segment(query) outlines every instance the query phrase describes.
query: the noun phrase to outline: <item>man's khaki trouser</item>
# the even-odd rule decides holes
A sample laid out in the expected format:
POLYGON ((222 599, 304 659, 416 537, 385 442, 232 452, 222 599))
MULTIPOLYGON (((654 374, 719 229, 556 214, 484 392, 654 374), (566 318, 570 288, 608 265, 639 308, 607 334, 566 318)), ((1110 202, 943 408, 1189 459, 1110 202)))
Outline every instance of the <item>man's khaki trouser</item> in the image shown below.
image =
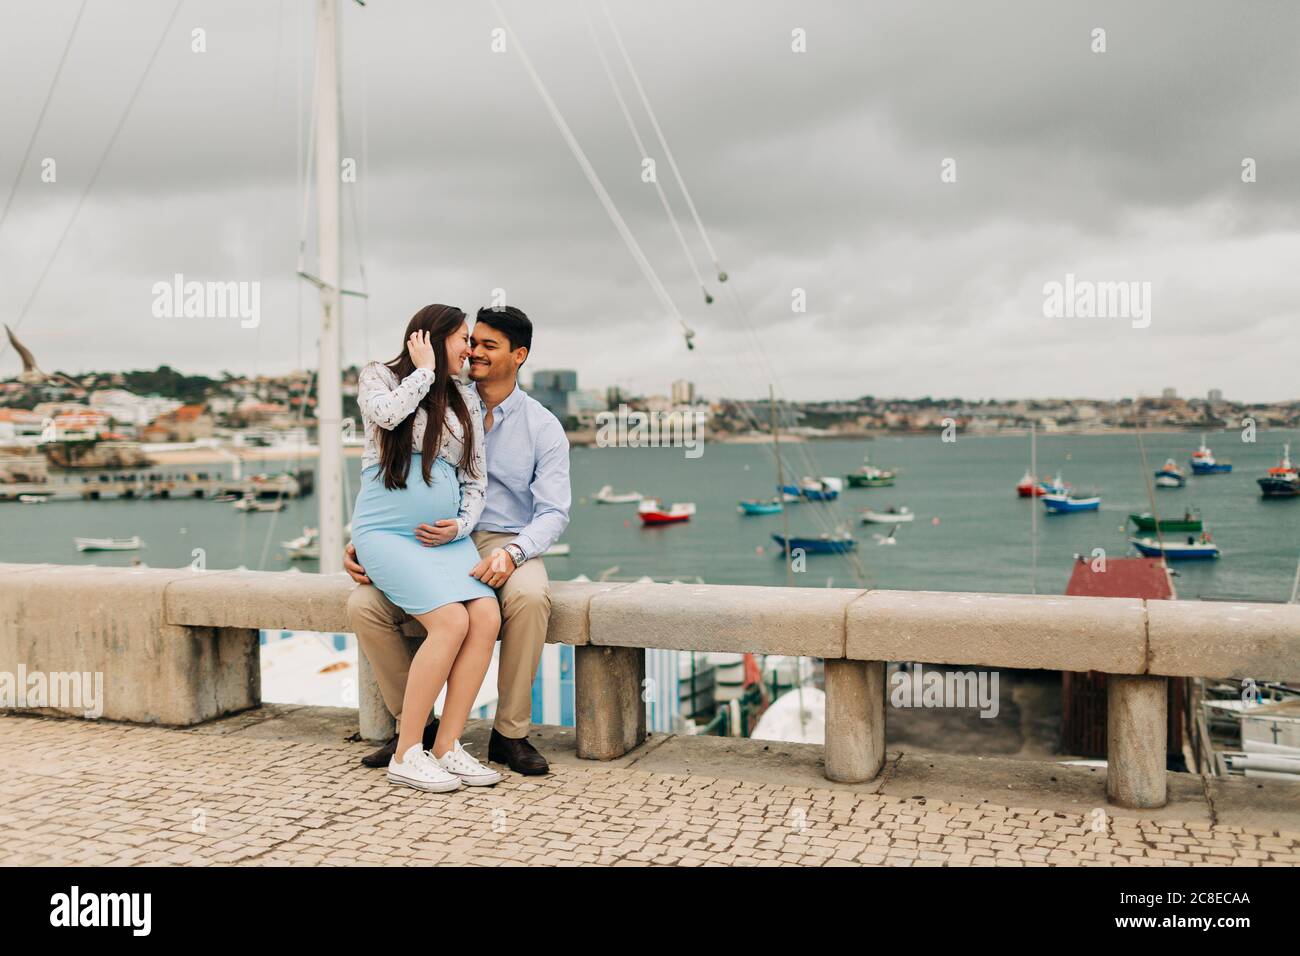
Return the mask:
MULTIPOLYGON (((498 667, 498 698, 494 727, 503 736, 517 739, 527 736, 531 723, 532 687, 546 635, 550 610, 549 578, 541 558, 532 558, 517 568, 498 593, 502 611, 501 645, 498 667)), ((413 656, 425 634, 423 626, 390 601, 376 586, 360 585, 349 596, 348 609, 350 623, 375 674, 385 704, 399 724, 409 670, 413 656)), ((482 531, 471 534, 482 558, 516 537, 509 533, 482 531)))

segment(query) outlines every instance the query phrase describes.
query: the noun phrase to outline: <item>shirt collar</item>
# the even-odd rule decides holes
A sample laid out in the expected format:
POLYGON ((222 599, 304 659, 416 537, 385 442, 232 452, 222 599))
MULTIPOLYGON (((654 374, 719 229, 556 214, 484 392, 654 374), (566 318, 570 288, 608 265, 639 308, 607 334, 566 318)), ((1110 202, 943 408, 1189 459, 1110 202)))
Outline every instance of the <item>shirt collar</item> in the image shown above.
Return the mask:
MULTIPOLYGON (((496 408, 493 413, 495 421, 507 417, 523 401, 523 393, 517 382, 512 391, 496 408)), ((487 409, 486 404, 480 394, 479 399, 481 408, 485 413, 487 409)), ((475 389, 477 395, 477 383, 475 389)))

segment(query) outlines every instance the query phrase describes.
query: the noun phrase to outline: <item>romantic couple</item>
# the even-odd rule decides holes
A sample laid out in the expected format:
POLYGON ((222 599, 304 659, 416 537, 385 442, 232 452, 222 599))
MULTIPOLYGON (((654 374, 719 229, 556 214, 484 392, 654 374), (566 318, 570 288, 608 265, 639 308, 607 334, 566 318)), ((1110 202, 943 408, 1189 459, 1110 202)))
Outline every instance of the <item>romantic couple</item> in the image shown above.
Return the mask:
POLYGON ((349 597, 349 618, 399 730, 395 737, 361 762, 370 767, 386 766, 389 782, 434 792, 496 784, 502 775, 465 752, 459 741, 500 633, 499 696, 487 758, 528 776, 548 772, 547 760, 528 742, 532 687, 546 635, 550 609, 548 577, 541 556, 568 526, 570 501, 568 441, 557 418, 517 386, 517 375, 531 348, 532 322, 514 307, 479 309, 472 336, 464 312, 449 305, 429 305, 418 311, 407 325, 402 352, 388 363, 370 362, 360 373, 358 403, 366 429, 361 478, 344 567, 359 585, 349 597), (447 690, 440 720, 431 713, 444 684, 447 690), (457 378, 468 358, 470 386, 457 378))

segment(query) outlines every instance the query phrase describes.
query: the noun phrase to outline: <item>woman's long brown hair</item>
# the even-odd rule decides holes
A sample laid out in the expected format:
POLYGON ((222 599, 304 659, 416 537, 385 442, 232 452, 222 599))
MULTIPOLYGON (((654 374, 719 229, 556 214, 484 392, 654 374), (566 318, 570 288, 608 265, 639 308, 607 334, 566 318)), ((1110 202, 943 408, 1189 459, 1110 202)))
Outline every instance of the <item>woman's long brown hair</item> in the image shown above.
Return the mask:
POLYGON ((448 407, 457 416, 464 438, 460 466, 478 477, 474 469, 475 441, 470 412, 448 366, 446 340, 466 322, 466 313, 454 307, 435 304, 426 306, 417 312, 408 323, 399 355, 385 364, 401 381, 414 372, 415 366, 405 345, 413 332, 427 331, 435 356, 434 381, 417 409, 392 430, 380 430, 380 463, 386 489, 405 489, 412 456, 412 434, 418 408, 424 408, 427 417, 421 452, 421 472, 425 485, 431 485, 431 467, 440 447, 448 407))

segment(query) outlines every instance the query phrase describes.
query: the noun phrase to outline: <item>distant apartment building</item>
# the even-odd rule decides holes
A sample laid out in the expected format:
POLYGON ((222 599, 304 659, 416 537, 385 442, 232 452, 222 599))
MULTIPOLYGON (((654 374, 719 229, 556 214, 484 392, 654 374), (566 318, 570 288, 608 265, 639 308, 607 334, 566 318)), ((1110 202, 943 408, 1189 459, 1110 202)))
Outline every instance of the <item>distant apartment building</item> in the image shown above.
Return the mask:
POLYGON ((1207 395, 1207 401, 1212 407, 1223 403, 1224 399, 1222 389, 1209 389, 1207 395))
POLYGON ((689 405, 694 403, 695 397, 695 388, 692 382, 684 380, 678 380, 671 383, 670 391, 672 402, 676 405, 689 405))
POLYGON ((45 418, 35 412, 20 409, 0 408, 0 445, 31 446, 41 441, 45 418))
POLYGON ((139 396, 123 389, 103 389, 91 393, 88 399, 89 404, 92 408, 105 413, 115 422, 140 427, 148 424, 160 416, 176 410, 184 404, 180 401, 158 396, 139 396))
POLYGON ((568 395, 569 414, 577 419, 581 426, 589 426, 595 424, 595 415, 610 408, 606 400, 606 393, 600 389, 576 390, 568 395))
POLYGON ((577 372, 572 370, 538 370, 533 374, 531 396, 562 420, 571 413, 569 409, 569 398, 577 389, 577 372))
POLYGON ((54 415, 50 422, 52 429, 44 433, 44 437, 57 442, 78 441, 89 441, 97 439, 104 433, 109 431, 111 423, 109 417, 106 413, 83 406, 78 410, 67 410, 54 415))
POLYGON ((151 424, 142 430, 142 439, 147 442, 192 442, 198 439, 211 437, 213 433, 213 418, 202 404, 186 405, 160 416, 151 424))
POLYGON ((1162 390, 1161 398, 1165 400, 1175 400, 1178 398, 1176 388, 1171 387, 1167 387, 1162 390))

